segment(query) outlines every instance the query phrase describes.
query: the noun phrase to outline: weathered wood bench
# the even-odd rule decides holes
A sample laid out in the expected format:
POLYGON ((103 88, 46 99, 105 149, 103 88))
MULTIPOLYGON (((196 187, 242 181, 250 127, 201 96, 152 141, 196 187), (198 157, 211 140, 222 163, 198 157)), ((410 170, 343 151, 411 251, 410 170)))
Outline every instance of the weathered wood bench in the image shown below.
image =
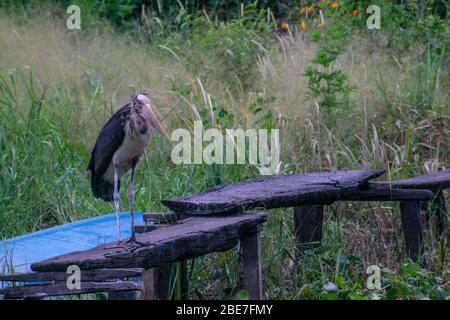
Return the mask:
POLYGON ((170 263, 201 256, 209 253, 228 250, 241 243, 245 288, 253 299, 262 299, 262 275, 260 259, 260 231, 267 216, 264 212, 235 216, 205 217, 191 217, 180 220, 163 228, 155 228, 150 232, 138 234, 136 240, 140 243, 114 249, 114 243, 107 243, 85 251, 75 252, 32 264, 31 269, 36 273, 0 276, 0 281, 27 283, 23 285, 0 289, 0 293, 5 299, 28 298, 41 298, 50 296, 69 295, 85 293, 109 292, 109 299, 135 299, 135 291, 142 291, 142 299, 167 299, 168 273, 167 267, 170 263), (69 289, 66 284, 69 274, 66 273, 68 266, 77 265, 81 270, 81 289, 69 289), (135 277, 140 277, 142 281, 131 281, 135 277))
POLYGON ((442 185, 442 176, 429 178, 426 184, 417 184, 410 188, 413 184, 404 184, 404 188, 395 188, 385 183, 374 184, 369 181, 380 176, 385 171, 373 170, 355 170, 345 171, 284 175, 245 181, 233 184, 218 186, 204 191, 198 194, 163 201, 163 203, 175 212, 195 215, 224 214, 243 212, 249 209, 260 208, 267 209, 285 207, 294 207, 294 218, 295 232, 298 243, 298 249, 301 251, 315 243, 320 243, 322 238, 323 206, 331 204, 336 201, 396 201, 400 202, 402 222, 408 254, 411 259, 415 261, 419 258, 422 244, 422 229, 420 221, 420 202, 429 200, 433 198, 433 192, 428 190, 431 186, 442 185))
MULTIPOLYGON (((438 172, 414 177, 406 179, 401 179, 388 182, 381 182, 373 183, 374 186, 379 186, 388 187, 394 189, 427 189, 433 192, 433 198, 431 202, 431 213, 435 218, 437 233, 441 235, 446 232, 448 223, 447 220, 447 210, 443 190, 450 188, 450 169, 446 169, 438 172)), ((424 210, 429 208, 423 207, 424 210)))
POLYGON ((17 274, 0 276, 0 281, 6 282, 25 283, 27 285, 12 286, 0 290, 0 294, 6 299, 37 298, 43 298, 53 296, 83 294, 101 292, 119 293, 139 290, 143 289, 141 283, 132 280, 132 278, 142 276, 144 269, 134 268, 136 269, 103 269, 83 270, 81 278, 81 289, 69 289, 66 283, 71 273, 54 271, 48 272, 17 274))
POLYGON ((448 236, 447 231, 448 220, 446 206, 443 191, 450 187, 450 169, 446 169, 435 173, 417 176, 410 178, 381 182, 377 182, 370 185, 373 187, 381 187, 399 190, 409 189, 410 190, 426 189, 433 193, 431 201, 420 203, 420 199, 410 200, 405 200, 400 203, 401 213, 401 221, 409 256, 415 261, 419 258, 423 243, 423 234, 424 228, 421 213, 421 209, 434 219, 436 227, 436 233, 438 237, 443 236, 448 236))
MULTIPOLYGON (((249 210, 268 209, 286 207, 293 207, 295 231, 300 250, 310 247, 312 243, 320 243, 322 236, 323 206, 339 201, 400 201, 401 218, 408 255, 414 261, 420 257, 423 239, 420 212, 420 203, 439 198, 441 217, 446 211, 443 201, 442 190, 450 185, 450 180, 446 171, 433 175, 391 182, 371 183, 372 180, 382 175, 384 171, 376 170, 343 171, 274 176, 267 178, 248 180, 232 184, 217 186, 200 193, 162 201, 174 212, 170 215, 156 214, 143 215, 145 220, 159 220, 169 218, 170 222, 180 220, 166 228, 155 226, 137 226, 139 232, 153 231, 138 235, 141 246, 116 249, 108 249, 110 245, 103 245, 86 251, 76 252, 33 264, 32 269, 38 273, 64 272, 69 265, 77 265, 83 270, 131 270, 142 270, 142 284, 131 285, 125 272, 122 277, 115 276, 114 280, 118 281, 114 287, 109 284, 91 284, 86 280, 82 292, 110 291, 110 298, 132 298, 125 293, 142 289, 144 298, 167 298, 168 275, 171 263, 197 257, 212 252, 232 249, 240 240, 243 254, 245 288, 249 291, 251 298, 260 299, 262 295, 259 230, 266 219, 266 214, 244 214, 249 210)), ((6 297, 31 297, 61 293, 62 287, 53 292, 47 288, 36 289, 23 285, 20 289, 6 288, 0 294, 6 297)), ((181 283, 186 291, 187 282, 181 283)), ((74 292, 63 291, 64 295, 74 292)))

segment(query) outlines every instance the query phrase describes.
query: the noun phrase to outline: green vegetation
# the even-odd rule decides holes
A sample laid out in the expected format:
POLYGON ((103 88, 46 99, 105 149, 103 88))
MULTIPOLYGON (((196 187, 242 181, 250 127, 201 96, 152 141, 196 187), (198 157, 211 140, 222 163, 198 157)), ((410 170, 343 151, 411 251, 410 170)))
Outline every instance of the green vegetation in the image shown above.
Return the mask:
MULTIPOLYGON (((358 168, 387 169, 386 177, 399 178, 434 171, 450 165, 449 46, 448 6, 445 1, 408 1, 407 5, 384 1, 370 1, 382 8, 381 30, 366 30, 368 1, 302 1, 289 7, 282 1, 227 1, 161 1, 30 1, 1 1, 0 14, 0 238, 6 238, 59 224, 114 211, 113 206, 92 198, 86 169, 91 149, 101 127, 109 116, 136 91, 144 89, 150 93, 160 118, 170 113, 164 123, 169 130, 181 127, 191 128, 198 113, 206 127, 227 128, 280 128, 282 173, 358 168), (78 32, 65 29, 66 5, 80 3, 82 14, 82 28, 78 32)), ((448 257, 449 243, 436 236, 433 225, 427 227, 423 264, 413 264, 407 260, 400 228, 399 209, 395 203, 337 203, 326 210, 323 245, 295 261, 291 210, 277 210, 270 216, 262 236, 265 289, 268 299, 448 299, 450 268, 448 257), (382 267, 382 290, 366 289, 366 267, 373 264, 382 267)), ((138 168, 136 207, 142 210, 165 210, 158 200, 201 190, 219 183, 227 183, 258 176, 258 169, 251 165, 242 166, 174 165, 170 160, 171 143, 155 136, 138 168)), ((195 298, 244 298, 238 250, 197 259, 190 262, 190 294, 195 298)), ((177 281, 173 281, 173 293, 177 296, 177 281)), ((123 203, 128 203, 124 192, 123 203)))

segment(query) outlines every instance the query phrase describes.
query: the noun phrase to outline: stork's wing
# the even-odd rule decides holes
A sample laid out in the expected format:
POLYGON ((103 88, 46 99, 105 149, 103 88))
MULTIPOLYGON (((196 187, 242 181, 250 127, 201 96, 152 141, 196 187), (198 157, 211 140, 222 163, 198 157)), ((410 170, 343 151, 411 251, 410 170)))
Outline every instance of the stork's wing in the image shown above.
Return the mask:
POLYGON ((130 105, 126 105, 113 114, 113 115, 103 127, 98 137, 92 153, 88 169, 91 173, 101 177, 106 171, 111 161, 114 154, 118 149, 122 143, 125 135, 124 126, 124 121, 130 111, 130 105))

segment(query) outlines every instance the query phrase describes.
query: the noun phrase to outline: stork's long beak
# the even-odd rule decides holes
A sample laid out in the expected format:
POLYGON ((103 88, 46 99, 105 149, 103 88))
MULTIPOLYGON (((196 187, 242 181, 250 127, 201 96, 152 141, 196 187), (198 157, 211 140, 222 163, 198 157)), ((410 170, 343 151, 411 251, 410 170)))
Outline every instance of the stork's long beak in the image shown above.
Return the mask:
POLYGON ((150 120, 151 124, 160 134, 168 139, 169 139, 169 136, 166 131, 164 127, 158 119, 156 115, 150 105, 148 105, 148 106, 151 111, 151 118, 150 120))

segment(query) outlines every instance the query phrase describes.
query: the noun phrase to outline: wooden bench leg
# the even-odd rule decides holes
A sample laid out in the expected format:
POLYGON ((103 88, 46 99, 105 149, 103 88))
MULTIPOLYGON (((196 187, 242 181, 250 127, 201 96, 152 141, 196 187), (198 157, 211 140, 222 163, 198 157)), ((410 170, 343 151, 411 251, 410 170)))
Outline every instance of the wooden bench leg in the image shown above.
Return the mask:
POLYGON ((137 292, 135 291, 120 291, 116 292, 109 292, 108 295, 108 300, 136 300, 137 296, 137 292))
POLYGON ((433 212, 436 218, 437 230, 439 236, 441 236, 446 233, 447 229, 447 210, 444 196, 442 190, 439 190, 436 194, 436 196, 432 204, 434 208, 433 212))
POLYGON ((188 271, 187 262, 188 261, 182 261, 181 264, 181 298, 182 300, 186 300, 189 299, 188 291, 189 287, 188 271))
POLYGON ((401 219, 402 227, 406 243, 406 247, 409 258, 413 261, 417 261, 421 254, 423 243, 423 227, 420 208, 420 201, 416 200, 410 200, 406 201, 400 201, 401 219))
POLYGON ((323 212, 324 208, 323 205, 305 205, 303 206, 294 207, 294 229, 297 242, 297 247, 299 254, 305 250, 321 244, 322 238, 323 212))
POLYGON ((243 265, 244 281, 244 286, 245 290, 249 293, 250 299, 257 300, 262 300, 263 298, 262 272, 261 261, 260 233, 259 229, 254 232, 248 233, 242 236, 241 240, 242 256, 243 265))
POLYGON ((168 298, 169 284, 171 267, 171 263, 166 263, 156 267, 148 269, 143 273, 142 278, 143 285, 142 294, 142 300, 167 300, 168 298))

